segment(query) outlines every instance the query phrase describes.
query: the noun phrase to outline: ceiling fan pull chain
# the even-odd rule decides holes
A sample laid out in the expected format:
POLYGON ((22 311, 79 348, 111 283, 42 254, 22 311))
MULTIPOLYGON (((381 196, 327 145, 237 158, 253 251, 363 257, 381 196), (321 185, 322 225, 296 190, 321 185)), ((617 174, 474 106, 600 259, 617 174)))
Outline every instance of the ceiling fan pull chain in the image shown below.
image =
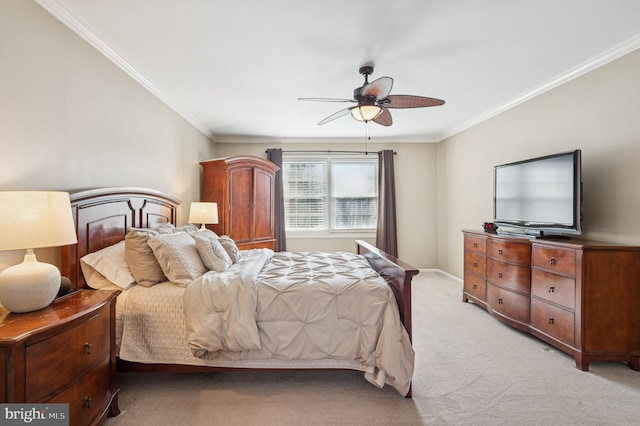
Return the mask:
POLYGON ((365 153, 369 154, 368 153, 368 142, 371 138, 370 137, 370 123, 371 122, 367 121, 365 123, 365 153))

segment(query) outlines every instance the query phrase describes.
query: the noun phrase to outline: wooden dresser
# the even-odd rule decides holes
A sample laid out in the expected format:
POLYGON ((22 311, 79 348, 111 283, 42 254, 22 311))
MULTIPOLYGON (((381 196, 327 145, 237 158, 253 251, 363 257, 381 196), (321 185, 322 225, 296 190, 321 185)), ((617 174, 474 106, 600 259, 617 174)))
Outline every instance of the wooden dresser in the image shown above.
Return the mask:
POLYGON ((265 159, 251 156, 235 156, 201 162, 202 170, 202 188, 201 201, 218 203, 219 223, 206 226, 218 235, 228 235, 235 241, 239 249, 266 248, 275 249, 275 174, 279 169, 277 165, 265 159))
POLYGON ((463 302, 473 301, 502 321, 539 338, 574 357, 577 368, 587 371, 591 360, 612 361, 625 361, 633 370, 640 370, 640 248, 589 241, 556 239, 530 239, 464 230, 464 269, 463 302))
POLYGON ((69 403, 70 425, 86 425, 99 423, 109 414, 114 416, 119 414, 117 399, 118 390, 115 373, 115 304, 118 291, 94 290, 81 290, 56 300, 47 308, 29 313, 15 314, 0 307, 0 403, 69 403))

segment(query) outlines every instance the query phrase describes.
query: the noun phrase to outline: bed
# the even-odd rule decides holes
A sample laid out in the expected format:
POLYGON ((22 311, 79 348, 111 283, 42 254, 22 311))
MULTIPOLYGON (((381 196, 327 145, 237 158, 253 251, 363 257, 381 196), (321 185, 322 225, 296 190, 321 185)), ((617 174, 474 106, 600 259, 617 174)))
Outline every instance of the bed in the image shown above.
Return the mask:
MULTIPOLYGON (((380 388, 389 383, 403 396, 410 397, 414 354, 411 345, 411 282, 418 270, 363 241, 356 241, 356 253, 276 252, 266 249, 234 251, 232 240, 226 254, 216 244, 225 243, 224 236, 212 237, 188 226, 176 226, 176 213, 180 200, 161 192, 142 188, 118 187, 70 192, 79 243, 62 248, 62 274, 70 278, 73 288, 121 289, 116 308, 116 340, 119 372, 204 372, 253 369, 348 369, 361 371, 368 381, 380 388), (133 232, 156 234, 164 229, 168 231, 153 240, 154 255, 163 268, 168 268, 163 280, 147 286, 138 276, 137 284, 126 274, 119 275, 133 232), (214 252, 221 256, 210 259, 211 251, 198 251, 206 271, 184 277, 171 268, 181 263, 170 257, 193 251, 193 239, 207 247, 215 243, 214 252), (220 269, 214 262, 220 262, 223 254, 233 261, 220 269)), ((128 258, 131 273, 135 263, 128 258)))

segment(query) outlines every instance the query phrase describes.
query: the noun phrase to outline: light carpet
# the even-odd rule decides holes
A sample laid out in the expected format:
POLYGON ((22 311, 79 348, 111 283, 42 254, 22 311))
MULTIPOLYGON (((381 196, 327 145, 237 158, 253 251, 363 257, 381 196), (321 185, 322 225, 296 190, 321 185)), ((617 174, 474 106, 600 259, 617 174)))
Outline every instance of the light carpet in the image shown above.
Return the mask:
POLYGON ((276 371, 203 374, 176 374, 130 373, 118 374, 120 415, 105 422, 106 426, 129 425, 499 425, 640 425, 640 373, 619 362, 592 362, 588 373, 576 369, 574 359, 537 339, 506 326, 477 306, 461 302, 461 282, 436 272, 422 271, 413 281, 413 337, 416 359, 412 399, 402 398, 391 386, 379 389, 368 383, 358 371, 276 371))

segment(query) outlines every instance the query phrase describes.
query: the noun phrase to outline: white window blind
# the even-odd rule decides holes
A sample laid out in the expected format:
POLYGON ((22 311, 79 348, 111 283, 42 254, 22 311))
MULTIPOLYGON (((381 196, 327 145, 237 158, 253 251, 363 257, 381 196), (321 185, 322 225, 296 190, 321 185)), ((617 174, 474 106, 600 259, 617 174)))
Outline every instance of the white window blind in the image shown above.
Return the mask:
POLYGON ((326 204, 327 196, 328 180, 327 163, 323 161, 293 162, 283 161, 283 178, 285 209, 285 222, 286 230, 315 230, 322 231, 328 229, 326 204))
POLYGON ((285 159, 283 161, 283 174, 286 230, 293 232, 313 232, 326 233, 334 231, 365 230, 375 229, 377 222, 378 189, 377 184, 377 158, 370 160, 324 159, 285 159))

